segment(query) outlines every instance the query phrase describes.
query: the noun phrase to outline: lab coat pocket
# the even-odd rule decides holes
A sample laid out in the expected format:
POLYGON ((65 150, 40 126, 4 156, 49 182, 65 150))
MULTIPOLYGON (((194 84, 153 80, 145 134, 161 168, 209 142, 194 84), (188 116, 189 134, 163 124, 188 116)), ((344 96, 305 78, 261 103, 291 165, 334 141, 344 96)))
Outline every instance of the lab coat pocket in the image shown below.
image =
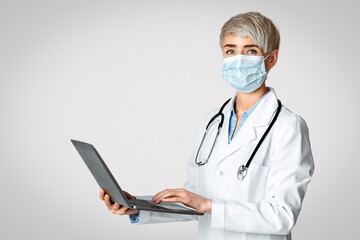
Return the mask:
POLYGON ((244 178, 245 190, 245 199, 248 201, 253 202, 257 202, 265 199, 266 197, 266 193, 267 179, 269 172, 270 168, 252 163, 251 164, 248 169, 248 173, 246 177, 244 178))
POLYGON ((249 174, 259 175, 267 177, 269 173, 269 167, 259 165, 255 163, 251 163, 248 170, 249 174))

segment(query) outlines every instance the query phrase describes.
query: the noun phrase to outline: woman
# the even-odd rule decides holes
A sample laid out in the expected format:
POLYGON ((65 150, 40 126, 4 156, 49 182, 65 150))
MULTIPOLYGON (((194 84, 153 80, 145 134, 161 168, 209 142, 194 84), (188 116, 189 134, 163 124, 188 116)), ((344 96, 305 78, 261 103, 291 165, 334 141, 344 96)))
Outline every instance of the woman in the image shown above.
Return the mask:
POLYGON ((219 119, 210 124, 208 135, 203 139, 203 135, 210 120, 219 110, 212 111, 203 120, 188 167, 188 180, 183 189, 167 189, 158 193, 151 199, 155 202, 181 202, 205 214, 199 217, 167 214, 133 210, 110 203, 109 196, 101 190, 100 197, 112 212, 122 215, 130 215, 131 222, 139 224, 159 222, 182 221, 195 219, 199 221, 198 239, 291 239, 291 230, 295 225, 307 187, 313 173, 314 166, 306 123, 302 118, 281 105, 276 96, 274 89, 266 87, 265 82, 267 74, 277 63, 280 40, 279 32, 271 20, 259 13, 249 12, 232 17, 221 29, 220 42, 224 59, 223 70, 223 77, 236 91, 236 96, 223 105, 224 124, 216 141, 215 141, 219 119), (267 129, 269 129, 251 162, 247 164, 251 155, 267 129))

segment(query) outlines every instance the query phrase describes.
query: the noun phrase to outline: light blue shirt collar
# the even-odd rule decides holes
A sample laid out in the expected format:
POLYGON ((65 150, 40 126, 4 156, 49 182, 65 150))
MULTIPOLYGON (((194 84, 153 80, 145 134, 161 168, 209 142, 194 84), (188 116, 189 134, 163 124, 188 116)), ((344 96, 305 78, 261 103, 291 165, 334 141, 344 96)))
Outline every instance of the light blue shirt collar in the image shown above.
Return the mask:
MULTIPOLYGON (((236 115, 234 111, 234 105, 236 101, 236 95, 234 99, 231 103, 230 108, 229 131, 228 136, 228 141, 229 145, 232 139, 232 136, 236 126, 237 119, 236 115)), ((270 91, 268 90, 261 99, 259 99, 257 103, 248 110, 245 112, 241 114, 241 121, 239 125, 234 134, 233 138, 235 137, 239 130, 245 122, 246 120, 255 109, 257 106, 268 93, 270 91)))

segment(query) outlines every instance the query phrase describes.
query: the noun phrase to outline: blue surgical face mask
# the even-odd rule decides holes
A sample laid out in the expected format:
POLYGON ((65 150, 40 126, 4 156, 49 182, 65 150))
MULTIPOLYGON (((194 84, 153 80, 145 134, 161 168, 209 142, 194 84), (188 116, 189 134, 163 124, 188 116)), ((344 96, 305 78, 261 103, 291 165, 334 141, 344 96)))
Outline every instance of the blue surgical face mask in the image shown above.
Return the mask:
POLYGON ((222 78, 226 80, 233 88, 240 92, 249 93, 254 91, 260 87, 263 83, 266 78, 267 74, 264 61, 270 54, 265 58, 262 56, 255 56, 243 55, 239 54, 232 57, 226 58, 223 59, 222 78))

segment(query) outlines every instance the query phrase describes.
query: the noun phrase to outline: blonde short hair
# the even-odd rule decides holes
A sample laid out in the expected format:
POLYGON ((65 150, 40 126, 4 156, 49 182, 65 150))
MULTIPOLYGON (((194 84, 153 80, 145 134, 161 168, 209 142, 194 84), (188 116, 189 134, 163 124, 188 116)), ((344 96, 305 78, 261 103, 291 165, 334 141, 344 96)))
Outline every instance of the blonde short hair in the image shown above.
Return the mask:
POLYGON ((268 18, 257 12, 249 12, 245 13, 242 13, 232 17, 224 24, 221 30, 220 39, 221 47, 225 36, 229 34, 234 34, 240 37, 248 37, 252 38, 255 44, 265 53, 271 53, 274 49, 279 49, 280 43, 280 35, 279 31, 273 22, 268 18))

